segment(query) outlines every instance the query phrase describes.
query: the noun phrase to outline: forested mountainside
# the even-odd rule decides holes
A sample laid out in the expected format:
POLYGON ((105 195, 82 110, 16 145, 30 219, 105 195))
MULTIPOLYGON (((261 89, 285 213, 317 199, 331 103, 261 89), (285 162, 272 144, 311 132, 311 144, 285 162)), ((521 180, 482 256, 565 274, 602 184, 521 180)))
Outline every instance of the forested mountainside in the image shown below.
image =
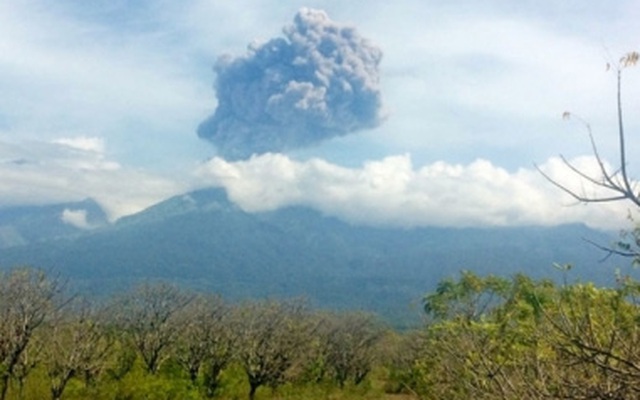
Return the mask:
POLYGON ((201 290, 217 292, 230 299, 304 296, 317 306, 344 309, 367 309, 390 318, 407 320, 416 317, 422 296, 444 278, 457 275, 460 270, 470 270, 480 274, 492 273, 508 276, 521 271, 533 277, 565 278, 552 264, 571 264, 575 267, 568 274, 568 279, 612 283, 615 268, 628 266, 628 260, 612 258, 601 263, 604 254, 584 239, 608 245, 615 235, 590 229, 583 225, 547 227, 475 228, 419 228, 411 229, 355 226, 307 208, 293 207, 262 213, 247 213, 232 204, 222 189, 205 189, 172 198, 110 225, 91 201, 71 205, 36 207, 19 213, 12 209, 0 212, 1 230, 19 232, 24 240, 5 244, 0 251, 0 265, 7 267, 26 264, 53 271, 67 278, 79 290, 106 295, 145 280, 165 280, 201 290), (81 210, 85 205, 94 229, 80 229, 56 220, 65 209, 81 210), (41 227, 39 236, 22 226, 41 227))

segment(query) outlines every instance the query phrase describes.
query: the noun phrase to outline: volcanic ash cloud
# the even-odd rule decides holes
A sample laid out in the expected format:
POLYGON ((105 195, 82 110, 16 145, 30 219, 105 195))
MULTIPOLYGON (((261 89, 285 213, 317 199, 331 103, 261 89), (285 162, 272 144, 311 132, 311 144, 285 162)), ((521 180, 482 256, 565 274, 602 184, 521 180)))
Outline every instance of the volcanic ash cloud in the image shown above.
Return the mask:
POLYGON ((243 159, 257 153, 278 152, 313 145, 331 138, 378 126, 383 120, 378 68, 382 57, 382 51, 357 33, 355 28, 335 23, 322 11, 304 8, 296 14, 293 24, 283 29, 284 37, 274 38, 263 44, 250 45, 246 55, 237 57, 227 55, 219 58, 214 67, 216 74, 215 87, 219 104, 214 113, 198 127, 198 135, 211 141, 217 148, 220 155, 228 159, 243 159))

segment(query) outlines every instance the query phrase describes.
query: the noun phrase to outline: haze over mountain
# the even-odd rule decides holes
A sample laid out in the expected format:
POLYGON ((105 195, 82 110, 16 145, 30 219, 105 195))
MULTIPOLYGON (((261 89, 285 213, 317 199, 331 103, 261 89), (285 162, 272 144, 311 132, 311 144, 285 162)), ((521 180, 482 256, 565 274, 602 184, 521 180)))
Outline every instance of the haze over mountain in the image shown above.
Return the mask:
POLYGON ((0 212, 0 232, 13 232, 23 240, 8 240, 9 235, 1 235, 0 267, 27 264, 54 271, 67 278, 77 290, 106 295, 141 281, 165 280, 196 289, 217 292, 232 300, 262 297, 306 297, 317 307, 363 309, 377 312, 398 324, 418 319, 421 295, 434 288, 439 279, 456 275, 461 269, 508 275, 521 272, 537 277, 563 278, 562 273, 553 268, 554 263, 570 263, 576 267, 568 275, 569 279, 592 280, 602 283, 614 281, 614 266, 629 264, 624 260, 597 261, 604 255, 582 238, 605 244, 611 243, 612 235, 578 224, 553 227, 470 228, 383 228, 349 224, 305 207, 290 207, 269 212, 247 213, 230 202, 223 189, 204 189, 175 197, 111 224, 106 223, 104 217, 90 200, 80 203, 41 207, 5 209, 0 212), (86 211, 86 220, 97 228, 77 227, 63 222, 64 210, 86 211), (41 227, 37 236, 24 226, 41 227))

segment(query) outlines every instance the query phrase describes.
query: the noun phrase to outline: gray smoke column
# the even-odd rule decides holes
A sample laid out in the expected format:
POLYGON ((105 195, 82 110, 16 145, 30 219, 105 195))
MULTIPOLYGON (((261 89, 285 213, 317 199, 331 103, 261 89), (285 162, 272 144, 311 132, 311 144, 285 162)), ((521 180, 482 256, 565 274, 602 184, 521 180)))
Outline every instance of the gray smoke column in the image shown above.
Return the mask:
POLYGON ((219 103, 214 114, 199 126, 198 135, 213 142, 222 156, 228 159, 246 158, 255 153, 276 152, 312 145, 333 137, 345 135, 359 130, 378 126, 382 120, 382 111, 378 69, 382 56, 381 50, 358 34, 354 28, 332 22, 324 11, 303 8, 296 14, 293 24, 283 29, 284 37, 273 39, 263 44, 249 46, 248 53, 241 57, 221 56, 213 67, 216 73, 215 87, 219 103))

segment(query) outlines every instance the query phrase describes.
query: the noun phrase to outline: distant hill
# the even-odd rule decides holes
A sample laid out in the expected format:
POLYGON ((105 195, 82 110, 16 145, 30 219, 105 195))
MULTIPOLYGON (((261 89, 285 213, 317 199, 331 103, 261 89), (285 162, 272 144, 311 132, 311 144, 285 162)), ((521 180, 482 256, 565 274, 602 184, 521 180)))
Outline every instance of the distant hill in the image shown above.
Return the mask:
MULTIPOLYGON (((608 283, 613 282, 615 266, 630 264, 627 260, 610 260, 606 263, 599 262, 603 254, 582 238, 608 245, 613 238, 610 234, 590 229, 583 225, 567 225, 555 227, 477 228, 423 228, 409 229, 354 226, 308 208, 292 207, 270 212, 252 214, 244 212, 230 202, 222 189, 206 189, 174 197, 137 214, 97 229, 61 234, 59 223, 46 240, 49 227, 45 227, 37 239, 34 233, 21 235, 30 239, 20 246, 6 246, 0 250, 0 266, 27 264, 57 271, 71 281, 80 290, 108 294, 144 280, 167 280, 200 290, 215 291, 231 299, 303 296, 319 307, 362 309, 378 312, 398 324, 417 319, 421 296, 434 287, 444 277, 455 276, 461 269, 508 275, 521 272, 537 277, 562 278, 562 274, 551 266, 555 263, 575 265, 568 278, 608 283)), ((35 208, 17 220, 36 231, 39 227, 30 225, 28 215, 49 215, 48 208, 35 208)), ((59 211, 67 206, 50 209, 59 211)))
POLYGON ((108 223, 105 213, 97 203, 90 199, 84 201, 42 206, 25 206, 0 208, 0 249, 18 246, 22 246, 64 237, 83 235, 88 230, 105 227, 108 223))

